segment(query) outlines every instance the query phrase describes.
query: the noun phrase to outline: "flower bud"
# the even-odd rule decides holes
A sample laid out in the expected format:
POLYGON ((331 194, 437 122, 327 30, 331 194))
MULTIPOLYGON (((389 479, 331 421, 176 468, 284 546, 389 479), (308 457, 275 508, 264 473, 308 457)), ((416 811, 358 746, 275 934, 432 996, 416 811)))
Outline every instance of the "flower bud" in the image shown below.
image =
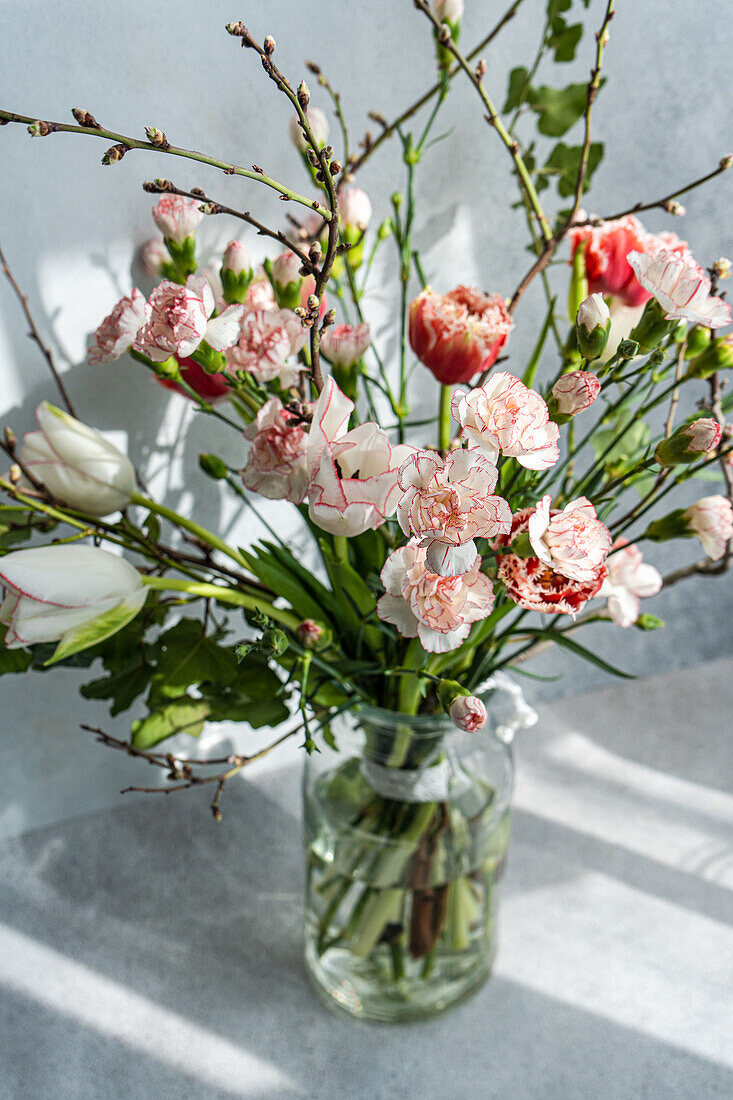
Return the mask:
POLYGON ((733 368, 733 333, 725 336, 712 339, 703 351, 691 361, 687 373, 688 378, 705 379, 709 378, 716 372, 733 368))
POLYGON ((720 169, 726 170, 730 168, 733 164, 733 155, 729 154, 720 159, 720 169))
POLYGON ((686 213, 686 208, 681 204, 675 200, 669 200, 663 205, 666 212, 673 216, 684 216, 686 213))
POLYGON ((286 634, 279 628, 272 627, 263 632, 262 639, 262 649, 267 652, 271 652, 273 656, 278 656, 284 653, 289 647, 289 641, 286 634))
POLYGON ((340 192, 338 200, 338 208, 341 220, 342 232, 352 230, 359 235, 368 229, 372 214, 372 206, 368 195, 360 188, 353 186, 344 189, 340 192))
POLYGON ((561 376, 552 389, 557 414, 562 417, 571 417, 591 406, 600 392, 601 384, 598 378, 593 373, 584 371, 573 371, 561 376))
POLYGON ((276 288, 284 290, 294 286, 299 289, 304 278, 300 273, 301 261, 297 255, 290 250, 282 253, 272 261, 270 272, 276 288))
POLYGON ((231 240, 227 246, 223 254, 220 274, 225 301, 229 304, 236 303, 244 303, 253 275, 250 259, 245 245, 239 240, 231 240))
POLYGON ((601 294, 597 293, 591 295, 582 302, 577 312, 576 325, 576 331, 578 346, 583 356, 588 359, 597 359, 604 351, 607 344, 611 326, 610 312, 601 294))
POLYGON ((316 650, 325 648, 330 642, 330 631, 322 624, 312 619, 306 619, 297 627, 297 637, 303 647, 310 650, 316 650))
POLYGON ((649 613, 644 613, 639 615, 636 621, 633 625, 638 629, 645 631, 649 631, 665 627, 665 621, 649 613))
POLYGON ((170 279, 175 273, 175 268, 171 260, 170 254, 162 238, 152 238, 144 243, 140 250, 140 259, 146 274, 153 278, 163 276, 170 279))
POLYGON ((488 715, 485 705, 478 697, 470 695, 460 695, 455 698, 448 711, 449 716, 456 727, 464 732, 471 733, 476 732, 484 727, 488 719, 488 715))
POLYGON ((158 228, 163 234, 166 241, 181 245, 188 239, 193 237, 202 218, 200 203, 196 200, 172 194, 163 194, 152 209, 152 216, 158 228))
POLYGON ((310 90, 305 80, 302 80, 297 90, 297 96, 299 104, 304 111, 307 109, 310 99, 310 90))
POLYGON ((703 326, 697 325, 689 329, 687 333, 683 334, 683 339, 686 338, 686 345, 684 355, 685 360, 691 360, 702 354, 702 353, 709 345, 711 341, 711 330, 703 326))
POLYGON ((150 142, 157 147, 162 149, 166 149, 169 147, 169 143, 164 132, 156 127, 145 127, 146 134, 150 142))
POLYGON ((104 517, 127 506, 136 490, 135 472, 129 458, 99 433, 47 402, 42 402, 35 411, 39 430, 26 434, 18 455, 19 463, 57 500, 87 515, 104 517))
MULTIPOLYGON (((327 141, 329 129, 328 121, 322 109, 314 105, 310 105, 306 111, 306 116, 317 147, 321 148, 327 141)), ((294 115, 290 120, 289 131, 292 142, 301 153, 305 153, 309 145, 303 133, 298 115, 294 115)))
POLYGON ((652 522, 642 537, 655 541, 665 541, 675 538, 696 536, 700 541, 706 554, 713 560, 717 560, 723 556, 727 541, 733 537, 733 509, 729 500, 721 495, 714 495, 701 499, 687 509, 677 509, 666 516, 652 522))
POLYGON ((642 353, 649 353, 678 327, 678 319, 668 319, 664 310, 653 297, 647 303, 641 318, 630 334, 630 340, 637 342, 642 353))
POLYGON ((276 48, 276 41, 272 35, 267 35, 263 41, 263 47, 265 54, 269 57, 273 54, 276 48))
POLYGON ((124 157, 128 150, 128 146, 122 143, 118 143, 109 148, 102 157, 101 162, 104 165, 109 165, 117 163, 124 157))
POLYGON ((715 419, 705 417, 701 417, 679 428, 669 437, 660 442, 654 453, 655 460, 663 467, 672 467, 694 461, 701 455, 713 450, 719 445, 722 435, 722 428, 715 419))
POLYGON ((213 454, 203 453, 199 455, 199 465, 203 472, 213 479, 218 480, 225 480, 228 476, 229 472, 225 462, 218 456, 213 454))
POLYGON ((711 269, 715 276, 720 280, 727 280, 731 275, 732 266, 730 260, 725 257, 719 257, 713 264, 711 269))

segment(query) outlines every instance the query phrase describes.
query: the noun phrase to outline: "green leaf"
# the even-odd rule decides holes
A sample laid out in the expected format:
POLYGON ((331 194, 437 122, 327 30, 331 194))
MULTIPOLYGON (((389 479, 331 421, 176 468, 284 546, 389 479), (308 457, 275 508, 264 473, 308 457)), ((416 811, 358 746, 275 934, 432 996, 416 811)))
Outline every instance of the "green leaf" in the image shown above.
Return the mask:
POLYGON ((145 692, 150 681, 153 668, 142 663, 121 668, 116 672, 81 686, 80 692, 83 697, 89 699, 111 699, 110 714, 114 716, 128 709, 136 699, 145 692))
POLYGON ((220 686, 229 686, 238 678, 239 666, 232 647, 220 647, 212 638, 205 635, 203 624, 197 619, 183 619, 158 638, 155 648, 157 658, 155 671, 153 675, 149 704, 153 706, 160 704, 163 700, 180 696, 191 686, 207 682, 220 686))
POLYGON ((615 418, 611 427, 595 432, 591 441, 597 460, 609 449, 603 460, 604 466, 613 472, 613 476, 621 476, 628 470, 635 469, 645 452, 650 436, 649 426, 642 419, 636 419, 636 414, 631 410, 625 410, 621 415, 615 418))
POLYGON ((98 644, 121 629, 141 611, 141 605, 136 595, 120 602, 115 608, 67 632, 59 643, 52 657, 44 663, 49 666, 98 644))
MULTIPOLYGON (((575 190, 582 152, 582 146, 569 146, 564 143, 560 142, 554 148, 544 167, 543 171, 555 176, 560 197, 567 197, 573 195, 575 190)), ((583 191, 587 191, 590 186, 592 175, 602 160, 604 148, 602 142, 591 143, 584 180, 583 191)))
POLYGON ((381 633, 376 626, 364 622, 376 613, 376 600, 366 583, 350 564, 338 560, 323 540, 320 544, 322 554, 342 618, 341 625, 357 650, 362 639, 370 649, 380 652, 383 648, 381 633))
POLYGON ((572 5, 572 0, 548 0, 547 7, 547 17, 551 20, 557 17, 563 12, 568 11, 572 5))
POLYGON ((150 748, 169 737, 182 732, 197 737, 201 733, 204 722, 211 712, 211 704, 206 700, 197 700, 185 696, 166 704, 161 708, 157 709, 145 718, 134 722, 132 726, 132 745, 138 748, 150 748))
POLYGON ((547 639, 556 643, 605 671, 620 678, 635 679, 635 676, 617 668, 604 660, 561 632, 549 630, 535 629, 522 629, 522 633, 542 639, 547 639))
POLYGON ((252 573, 261 581, 287 601, 295 613, 303 618, 323 619, 326 613, 329 593, 311 574, 296 562, 292 554, 287 550, 269 543, 263 543, 253 548, 254 552, 241 551, 252 573), (311 593, 321 589, 325 596, 321 604, 311 593))
POLYGON ((527 98, 533 110, 539 115, 538 128, 541 134, 557 137, 561 136, 575 124, 585 111, 587 99, 587 86, 583 84, 571 84, 564 88, 558 89, 544 85, 531 91, 527 98))
POLYGON ((210 721, 226 721, 245 722, 254 728, 279 725, 289 717, 289 709, 281 699, 276 698, 262 699, 255 701, 243 699, 235 695, 224 695, 215 700, 208 700, 211 708, 208 717, 210 721))
POLYGON ((524 67, 517 67, 512 70, 509 77, 507 96, 503 109, 505 113, 518 107, 525 97, 527 93, 527 83, 529 76, 528 70, 524 67))
POLYGON ((554 51, 554 61, 561 63, 568 62, 574 59, 577 47, 582 37, 583 27, 582 23, 567 25, 564 19, 557 17, 552 22, 552 32, 548 39, 548 44, 554 51))
POLYGON ((18 673, 26 671, 31 665, 33 661, 33 657, 31 653, 24 649, 6 649, 4 642, 7 628, 4 624, 0 624, 0 675, 11 673, 18 673))

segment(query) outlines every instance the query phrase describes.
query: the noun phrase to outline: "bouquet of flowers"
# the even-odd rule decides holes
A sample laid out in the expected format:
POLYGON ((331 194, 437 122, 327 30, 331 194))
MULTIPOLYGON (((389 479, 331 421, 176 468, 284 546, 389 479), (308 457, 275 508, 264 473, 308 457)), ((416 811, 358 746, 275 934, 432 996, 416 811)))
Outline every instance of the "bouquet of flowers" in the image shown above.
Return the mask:
POLYGON ((653 207, 681 216, 678 196, 731 167, 733 157, 674 193, 601 218, 581 208, 603 150, 590 131, 615 2, 603 3, 589 82, 560 88, 535 83, 540 62, 574 58, 584 25, 569 22, 570 0, 550 0, 534 65, 513 70, 501 112, 490 97, 482 56, 520 5, 516 1, 481 43, 464 55, 459 45, 464 0, 414 0, 435 40, 437 77, 422 97, 393 120, 371 115, 377 130, 353 150, 339 95, 319 66, 308 62, 322 105, 280 71, 273 37, 258 41, 241 22, 226 30, 255 56, 292 111, 291 136, 308 183, 300 194, 255 165, 249 169, 173 145, 157 126, 142 140, 106 130, 87 110, 75 109, 73 126, 0 110, 0 123, 24 123, 35 137, 70 131, 107 141, 106 166, 140 150, 197 161, 278 193, 290 210, 285 227, 270 227, 197 188, 185 191, 166 178, 146 182, 159 234, 141 249, 151 292, 132 288, 98 326, 88 357, 98 368, 124 358, 209 417, 212 447, 199 460, 204 473, 255 510, 257 497, 290 501, 312 543, 308 560, 273 528, 269 539, 242 548, 150 496, 130 458, 79 417, 26 305, 27 320, 51 367, 64 408, 44 401, 37 410, 38 428, 21 440, 5 429, 9 469, 0 480, 0 582, 2 586, 0 675, 64 665, 91 669, 84 697, 109 700, 112 715, 143 704, 127 742, 97 730, 98 739, 162 769, 172 790, 212 784, 214 817, 227 780, 286 738, 300 737, 307 755, 337 751, 340 715, 349 714, 362 735, 366 769, 350 760, 319 779, 318 800, 329 829, 313 824, 308 874, 313 903, 312 970, 340 951, 373 982, 386 973, 412 1006, 444 955, 440 1005, 458 996, 463 963, 491 923, 490 895, 506 846, 506 810, 494 787, 464 772, 458 796, 445 773, 450 725, 472 736, 484 726, 495 676, 552 644, 622 675, 575 636, 587 622, 648 630, 664 625, 640 603, 687 576, 723 574, 731 561, 733 468, 723 372, 732 365, 731 308, 717 292, 731 265, 721 257, 703 270, 674 232, 649 233, 636 215, 653 207), (429 287, 414 237, 420 168, 430 159, 435 123, 456 79, 470 80, 490 139, 509 155, 531 241, 531 265, 517 288, 443 287, 439 269, 429 287), (278 725, 293 715, 295 722, 263 750, 206 762, 172 754, 164 743, 175 734, 198 736, 206 723, 231 719, 257 728, 278 725), (391 249, 396 254, 400 291, 394 307, 398 354, 385 361, 367 315, 374 260, 391 249), (406 185, 391 195, 389 213, 374 230, 371 199, 355 183, 359 170, 391 138, 401 147, 406 185), (525 291, 538 278, 548 299, 529 362, 513 361, 511 336, 525 291), (643 556, 660 540, 698 538, 706 557, 663 578, 643 556), (239 221, 244 229, 213 262, 199 269, 196 232, 212 217, 239 221), (680 483, 699 476, 719 479, 720 491, 670 513, 664 499, 680 483), (241 441, 241 464, 231 468, 217 452, 217 437, 234 432, 241 441), (260 264, 249 259, 255 235, 266 239, 269 253, 260 264), (567 311, 553 283, 566 272, 567 311), (556 141, 578 125, 578 144, 556 141), (329 103, 339 131, 330 145, 329 103), (337 822, 350 832, 340 849, 337 822), (554 187, 561 206, 549 214, 554 187))

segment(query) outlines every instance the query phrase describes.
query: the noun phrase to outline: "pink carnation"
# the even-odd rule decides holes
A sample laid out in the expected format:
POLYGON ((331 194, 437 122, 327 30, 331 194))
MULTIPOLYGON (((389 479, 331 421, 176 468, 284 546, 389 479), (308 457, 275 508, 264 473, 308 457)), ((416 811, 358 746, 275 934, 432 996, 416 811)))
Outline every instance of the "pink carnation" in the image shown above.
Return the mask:
POLYGON ((146 322, 150 314, 150 308, 144 296, 137 288, 133 288, 131 295, 120 300, 96 330, 93 343, 88 352, 88 362, 95 364, 109 363, 119 359, 134 343, 139 331, 146 322))
POLYGON ((668 320, 678 319, 712 328, 717 328, 731 323, 731 306, 720 298, 710 295, 711 281, 702 269, 689 254, 682 255, 663 249, 651 254, 634 251, 629 253, 628 259, 640 284, 658 301, 668 320))
POLYGON ((551 509, 551 495, 545 495, 537 505, 529 520, 528 528, 529 540, 539 559, 554 570, 571 579, 583 582, 591 582, 596 576, 611 548, 611 536, 605 525, 597 519, 594 506, 584 496, 571 501, 560 511, 551 509))
POLYGON ((156 362, 162 362, 174 355, 180 358, 191 356, 204 339, 216 350, 222 351, 235 342, 243 309, 241 305, 230 306, 219 316, 209 321, 215 305, 214 296, 206 277, 188 276, 185 286, 166 280, 159 284, 151 294, 149 319, 137 336, 135 348, 156 362))
POLYGON ((239 274, 251 270, 251 264, 248 252, 243 242, 237 239, 233 239, 227 246, 223 254, 221 266, 223 269, 230 270, 235 274, 239 274))
POLYGON ((171 264, 171 258, 167 248, 163 239, 158 237, 147 240, 141 247, 140 252, 140 259, 143 267, 147 275, 154 278, 160 276, 163 264, 171 264))
POLYGON ((447 652, 459 646, 467 637, 473 622, 486 618, 492 612, 494 601, 491 581, 480 570, 480 558, 476 553, 470 569, 460 575, 444 577, 429 571, 426 561, 426 551, 415 538, 389 555, 381 573, 381 579, 387 593, 378 600, 377 609, 380 618, 395 625, 404 638, 418 637, 424 649, 430 652, 447 652))
POLYGON ((302 366, 288 362, 304 346, 306 333, 298 317, 292 310, 254 310, 245 314, 241 322, 238 341, 227 352, 228 371, 244 370, 249 372, 260 382, 277 380, 284 389, 296 384, 302 366))
POLYGON ((308 484, 306 454, 308 438, 299 420, 284 408, 279 398, 272 398, 266 402, 259 411, 255 421, 245 429, 245 438, 254 441, 241 477, 245 487, 271 499, 283 499, 299 504, 305 499, 308 484))
MULTIPOLYGON (((606 565, 601 565, 593 578, 586 582, 571 579, 551 568, 538 557, 522 557, 513 553, 502 553, 497 558, 498 575, 511 598, 526 610, 544 613, 575 615, 587 601, 596 595, 607 575, 606 565)), ((526 532, 535 510, 528 508, 516 513, 513 518, 510 534, 498 537, 495 544, 497 549, 508 547, 517 536, 526 532)))
POLYGON ((553 466, 559 456, 559 427, 550 421, 546 402, 537 392, 527 387, 517 378, 505 371, 493 375, 483 387, 471 390, 468 394, 456 392, 451 400, 453 416, 462 428, 462 435, 470 447, 480 450, 492 463, 496 463, 500 452, 516 459, 524 467, 535 470, 543 470, 553 466))
POLYGON ((156 224, 166 239, 181 243, 187 238, 194 235, 203 215, 200 209, 200 201, 181 196, 170 194, 163 194, 152 209, 152 214, 156 224))
POLYGON ((601 387, 601 383, 597 376, 591 372, 578 370, 570 372, 561 376, 553 387, 552 392, 556 402, 558 412, 564 416, 573 416, 591 406, 599 394, 601 387))
POLYGON ((631 544, 625 539, 618 539, 614 545, 614 549, 607 560, 608 576, 603 582, 598 595, 607 598, 609 612, 614 622, 622 628, 627 628, 637 621, 640 611, 640 599, 650 597, 658 593, 662 586, 662 577, 654 567, 644 562, 642 553, 638 546, 631 544))
POLYGON ((399 483, 403 493, 397 509, 397 518, 404 532, 416 535, 427 550, 428 567, 443 577, 468 571, 472 566, 476 552, 473 540, 478 537, 491 538, 510 530, 511 512, 507 501, 491 493, 497 482, 497 469, 488 459, 475 451, 455 450, 444 461, 437 452, 422 450, 410 456, 399 471, 399 483))
POLYGON ((359 360, 371 343, 369 323, 363 323, 355 327, 345 324, 327 328, 321 338, 321 349, 326 358, 333 364, 347 369, 359 360))
POLYGON ((581 244, 585 241, 585 263, 590 293, 600 293, 618 298, 627 306, 633 307, 643 305, 651 296, 648 290, 643 288, 638 281, 627 258, 632 251, 652 254, 663 248, 681 255, 687 255, 687 244, 672 233, 652 234, 647 231, 635 216, 629 215, 620 219, 604 222, 597 226, 578 226, 571 228, 568 234, 574 256, 581 244))
POLYGON ((249 286, 244 303, 246 311, 277 310, 277 303, 271 283, 260 268, 249 286))

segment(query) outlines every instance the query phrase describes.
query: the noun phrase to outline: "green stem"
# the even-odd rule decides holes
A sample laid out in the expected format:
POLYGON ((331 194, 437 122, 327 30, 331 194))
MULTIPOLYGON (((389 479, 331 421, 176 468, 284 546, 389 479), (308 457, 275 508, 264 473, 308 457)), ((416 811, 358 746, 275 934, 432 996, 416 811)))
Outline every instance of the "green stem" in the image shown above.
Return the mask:
POLYGON ((440 451, 446 451, 450 448, 452 419, 451 406, 451 401, 453 390, 451 385, 442 384, 440 387, 439 402, 439 425, 438 446, 440 451))
POLYGON ((335 557, 341 562, 345 564, 349 564, 348 541, 345 536, 334 536, 333 541, 333 545, 335 557))
POLYGON ((242 554, 208 529, 181 515, 175 511, 139 493, 135 493, 131 499, 131 503, 138 505, 169 520, 175 526, 185 530, 192 534, 214 549, 217 549, 245 569, 249 569, 247 562, 242 554))
POLYGON ((141 576, 142 583, 151 589, 166 591, 182 591, 194 596, 213 599, 219 602, 252 610, 260 611, 289 629, 296 631, 301 620, 290 612, 277 608, 268 602, 245 593, 240 590, 205 582, 182 580, 167 577, 149 576, 141 576))

